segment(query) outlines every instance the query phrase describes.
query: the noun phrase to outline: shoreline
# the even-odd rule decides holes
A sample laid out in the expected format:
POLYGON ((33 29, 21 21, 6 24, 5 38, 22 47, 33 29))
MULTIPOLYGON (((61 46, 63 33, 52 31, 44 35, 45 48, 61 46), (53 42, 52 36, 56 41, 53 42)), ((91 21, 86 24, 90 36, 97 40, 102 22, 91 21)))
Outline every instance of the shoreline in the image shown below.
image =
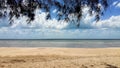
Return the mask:
POLYGON ((35 47, 37 48, 28 47, 22 48, 24 47, 0 47, 0 68, 120 68, 120 48, 61 48, 45 47, 35 47))

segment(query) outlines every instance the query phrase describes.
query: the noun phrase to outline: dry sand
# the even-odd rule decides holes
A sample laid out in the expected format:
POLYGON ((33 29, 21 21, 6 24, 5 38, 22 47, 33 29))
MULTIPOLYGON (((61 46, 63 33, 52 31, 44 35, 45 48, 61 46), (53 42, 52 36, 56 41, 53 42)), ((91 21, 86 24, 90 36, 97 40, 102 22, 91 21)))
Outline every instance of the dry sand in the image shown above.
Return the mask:
POLYGON ((120 68, 120 48, 92 48, 94 49, 90 48, 0 48, 0 68, 120 68))

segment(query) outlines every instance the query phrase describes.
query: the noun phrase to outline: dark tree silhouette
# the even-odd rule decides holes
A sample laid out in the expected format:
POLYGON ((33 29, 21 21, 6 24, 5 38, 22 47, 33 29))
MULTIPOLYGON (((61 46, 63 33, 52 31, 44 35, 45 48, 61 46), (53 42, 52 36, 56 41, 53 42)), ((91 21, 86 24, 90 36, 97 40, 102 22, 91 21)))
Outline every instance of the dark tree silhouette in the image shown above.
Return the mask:
POLYGON ((0 0, 0 18, 3 17, 6 12, 6 11, 3 10, 9 7, 10 12, 9 13, 10 18, 9 19, 12 23, 12 17, 15 16, 17 18, 19 18, 21 14, 22 15, 27 16, 29 18, 29 22, 27 23, 29 23, 34 20, 35 15, 34 12, 36 8, 42 9, 49 14, 46 17, 46 19, 51 19, 50 9, 53 5, 54 6, 57 8, 57 13, 56 11, 58 18, 58 20, 64 20, 68 22, 70 21, 70 18, 68 17, 71 13, 72 14, 77 18, 77 21, 80 21, 83 12, 82 11, 82 7, 86 6, 86 5, 90 7, 89 13, 92 15, 93 15, 92 12, 93 11, 97 12, 96 13, 96 19, 94 20, 99 21, 100 17, 103 13, 101 10, 101 6, 97 5, 100 4, 104 7, 104 9, 108 7, 108 3, 107 0, 63 0, 63 3, 61 3, 56 0, 0 0))

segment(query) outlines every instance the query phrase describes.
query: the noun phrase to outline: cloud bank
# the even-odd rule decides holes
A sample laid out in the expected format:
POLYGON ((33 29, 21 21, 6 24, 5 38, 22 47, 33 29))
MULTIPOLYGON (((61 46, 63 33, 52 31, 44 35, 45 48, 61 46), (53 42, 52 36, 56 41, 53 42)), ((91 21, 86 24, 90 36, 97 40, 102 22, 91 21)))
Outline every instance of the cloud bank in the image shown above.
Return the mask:
MULTIPOLYGON (((9 19, 7 17, 5 18, 1 18, 0 21, 0 39, 120 39, 120 21, 120 15, 116 16, 113 16, 108 19, 104 20, 99 20, 101 21, 97 22, 94 21, 95 17, 94 15, 90 16, 88 13, 89 8, 87 7, 86 6, 83 10, 83 17, 82 17, 80 22, 80 27, 78 28, 75 26, 78 25, 74 22, 70 23, 68 23, 62 20, 61 21, 57 21, 55 18, 55 17, 51 20, 47 20, 45 19, 47 14, 37 9, 35 12, 35 20, 33 21, 29 24, 26 23, 26 21, 28 18, 24 16, 21 16, 19 19, 13 18, 14 22, 11 26, 9 23, 9 19)), ((54 9, 53 13, 54 13, 57 11, 54 9)))
POLYGON ((120 29, 120 15, 116 16, 113 16, 106 20, 102 20, 96 23, 93 23, 93 26, 97 28, 106 28, 113 29, 111 28, 120 29))
MULTIPOLYGON (((1 18, 0 21, 0 28, 6 28, 4 27, 8 28, 13 29, 92 29, 90 28, 94 29, 92 28, 96 29, 105 28, 111 28, 109 29, 115 28, 117 29, 118 28, 119 30, 120 26, 120 15, 116 16, 113 16, 108 19, 104 20, 101 20, 97 22, 93 21, 95 20, 95 15, 91 15, 87 12, 89 12, 89 7, 84 7, 82 11, 83 11, 83 15, 80 22, 79 23, 80 24, 79 28, 77 26, 78 23, 75 22, 76 21, 68 23, 63 20, 61 20, 59 21, 54 18, 56 17, 54 14, 52 20, 46 20, 46 17, 47 13, 40 11, 42 10, 37 9, 35 12, 35 20, 30 23, 31 24, 26 23, 26 21, 28 18, 24 16, 19 17, 21 18, 16 19, 15 17, 13 18, 14 22, 11 26, 11 24, 9 24, 9 20, 8 17, 4 18, 1 18)), ((55 10, 54 8, 53 13, 56 12, 56 8, 55 10)), ((116 4, 115 2, 114 4, 116 4)))

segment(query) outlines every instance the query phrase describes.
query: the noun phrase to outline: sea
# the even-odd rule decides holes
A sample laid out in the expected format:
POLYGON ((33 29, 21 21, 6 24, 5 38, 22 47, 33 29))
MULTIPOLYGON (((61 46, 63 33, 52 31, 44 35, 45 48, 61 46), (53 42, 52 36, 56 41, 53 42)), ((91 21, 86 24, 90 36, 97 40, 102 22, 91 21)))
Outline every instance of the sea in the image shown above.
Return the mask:
POLYGON ((119 47, 120 47, 120 40, 105 40, 107 39, 101 40, 95 40, 91 39, 93 40, 87 40, 89 39, 85 40, 80 40, 82 39, 78 40, 80 39, 41 39, 43 40, 37 39, 30 39, 32 40, 28 39, 30 40, 24 39, 11 39, 13 40, 9 39, 7 40, 0 40, 0 47, 53 47, 68 48, 103 48, 116 47, 114 48, 119 47))

